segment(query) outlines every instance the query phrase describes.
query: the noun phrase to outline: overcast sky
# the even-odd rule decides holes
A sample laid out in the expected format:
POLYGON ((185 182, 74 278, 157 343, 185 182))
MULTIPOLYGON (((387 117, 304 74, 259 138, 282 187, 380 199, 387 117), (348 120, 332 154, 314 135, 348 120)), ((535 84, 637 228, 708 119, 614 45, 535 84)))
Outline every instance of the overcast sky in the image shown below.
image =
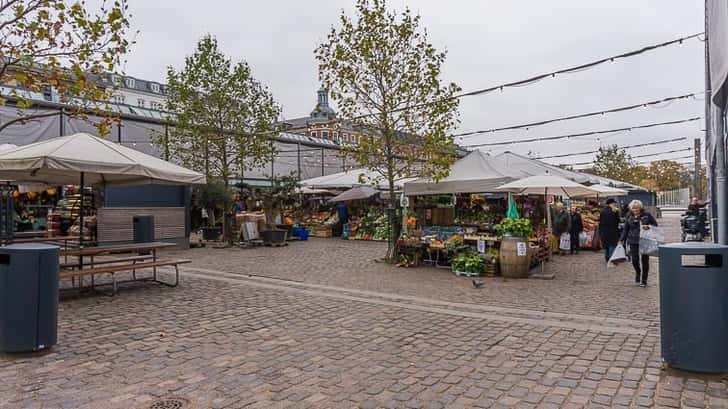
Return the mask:
MULTIPOLYGON (((567 67, 703 31, 703 2, 686 0, 620 0, 600 1, 568 0, 462 0, 445 2, 440 0, 389 0, 389 8, 400 10, 406 6, 419 13, 434 45, 448 51, 443 80, 456 82, 466 91, 500 84, 567 67)), ((248 1, 244 0, 160 0, 150 1, 132 0, 133 27, 140 31, 125 68, 127 74, 150 80, 165 81, 166 66, 180 68, 200 37, 207 33, 215 35, 223 51, 234 60, 245 60, 251 65, 255 77, 269 86, 287 118, 307 116, 315 104, 315 92, 319 87, 313 50, 323 39, 342 11, 352 14, 354 0, 299 1, 295 0, 248 1)), ((586 71, 545 80, 535 85, 462 100, 460 132, 504 126, 617 107, 703 90, 703 42, 692 40, 681 46, 669 47, 586 71)), ((623 127, 703 115, 703 101, 677 101, 664 108, 647 108, 636 111, 538 127, 530 130, 509 131, 466 138, 465 143, 499 141, 623 127)), ((693 138, 702 136, 703 122, 640 130, 605 137, 532 144, 522 144, 493 148, 540 155, 575 152, 598 148, 600 143, 625 145, 684 136, 691 141, 629 150, 636 155, 689 147, 693 138)), ((557 163, 587 161, 590 156, 553 160, 557 163)), ((662 156, 669 159, 691 154, 684 152, 662 156)))

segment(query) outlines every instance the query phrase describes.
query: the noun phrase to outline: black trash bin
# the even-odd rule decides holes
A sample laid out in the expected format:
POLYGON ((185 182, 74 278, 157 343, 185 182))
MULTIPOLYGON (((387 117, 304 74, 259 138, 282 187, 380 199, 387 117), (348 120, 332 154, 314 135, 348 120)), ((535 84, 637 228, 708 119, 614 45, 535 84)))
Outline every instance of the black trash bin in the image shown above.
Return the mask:
POLYGON ((59 275, 59 247, 43 244, 15 244, 0 248, 0 352, 25 352, 36 351, 48 348, 56 344, 57 338, 58 287, 59 275))
POLYGON ((728 372, 728 246, 709 243, 675 243, 661 246, 659 252, 661 332, 662 356, 665 362, 672 367, 691 371, 713 373, 728 372))
POLYGON ((154 215, 134 215, 133 218, 133 237, 134 243, 147 243, 154 242, 154 215))

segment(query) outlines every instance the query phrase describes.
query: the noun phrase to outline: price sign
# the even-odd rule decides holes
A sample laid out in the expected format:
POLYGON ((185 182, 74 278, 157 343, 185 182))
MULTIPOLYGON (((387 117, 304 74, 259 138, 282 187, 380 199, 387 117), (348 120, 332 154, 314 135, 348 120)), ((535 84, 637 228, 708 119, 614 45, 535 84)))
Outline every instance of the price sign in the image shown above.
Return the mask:
POLYGON ((522 256, 526 256, 527 254, 527 244, 524 242, 518 242, 517 245, 517 256, 521 257, 522 256))
POLYGON ((477 249, 480 254, 485 253, 486 249, 486 242, 483 240, 479 239, 477 242, 477 249))

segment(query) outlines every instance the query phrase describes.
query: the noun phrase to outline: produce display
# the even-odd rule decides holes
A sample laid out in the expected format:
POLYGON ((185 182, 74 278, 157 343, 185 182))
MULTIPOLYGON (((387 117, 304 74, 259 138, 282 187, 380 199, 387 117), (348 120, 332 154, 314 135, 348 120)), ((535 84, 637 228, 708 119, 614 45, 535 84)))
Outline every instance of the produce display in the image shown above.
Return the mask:
POLYGON ((485 262, 480 255, 471 253, 465 253, 452 259, 451 264, 453 272, 460 275, 477 276, 481 274, 485 267, 485 262))
POLYGON ((386 215, 382 213, 380 209, 370 208, 366 215, 356 220, 351 222, 350 233, 349 239, 384 241, 389 239, 390 230, 388 221, 386 215))
POLYGON ((600 245, 598 237, 598 228, 600 216, 600 208, 596 207, 589 207, 585 206, 581 208, 581 216, 584 228, 583 233, 580 238, 580 247, 587 249, 599 249, 600 245))

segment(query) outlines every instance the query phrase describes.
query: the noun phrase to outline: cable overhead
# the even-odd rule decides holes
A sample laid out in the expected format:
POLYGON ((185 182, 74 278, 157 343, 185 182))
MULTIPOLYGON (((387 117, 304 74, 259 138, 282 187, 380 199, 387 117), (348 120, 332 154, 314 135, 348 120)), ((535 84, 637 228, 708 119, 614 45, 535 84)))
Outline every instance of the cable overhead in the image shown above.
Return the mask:
POLYGON ((704 94, 704 91, 665 98, 658 100, 637 104, 616 108, 562 117, 546 120, 511 126, 475 131, 453 134, 454 137, 468 137, 480 134, 490 133, 508 130, 520 129, 533 127, 557 122, 604 115, 604 114, 621 112, 641 108, 645 108, 649 106, 690 98, 700 94, 704 94))
MULTIPOLYGON (((577 66, 562 69, 538 75, 521 80, 506 83, 455 95, 452 97, 395 109, 387 112, 394 113, 425 106, 430 105, 434 103, 471 96, 475 96, 493 92, 498 90, 502 91, 506 88, 513 87, 518 87, 531 84, 550 77, 554 77, 559 74, 579 72, 607 62, 613 62, 617 60, 635 56, 661 48, 677 44, 681 44, 685 41, 702 36, 704 32, 694 34, 682 37, 669 41, 657 44, 646 46, 639 49, 608 57, 600 59, 577 66)), ((377 114, 363 114, 351 119, 354 120, 375 116, 377 114)))
MULTIPOLYGON (((654 141, 652 142, 633 145, 619 146, 619 148, 624 149, 636 148, 640 147, 651 146, 687 140, 687 137, 680 137, 666 140, 654 141)), ((600 150, 593 150, 591 151, 554 155, 536 157, 532 158, 539 160, 553 158, 559 158, 584 155, 598 153, 600 150)))
POLYGON ((550 77, 554 77, 559 74, 581 71, 607 62, 613 62, 618 59, 622 59, 642 54, 660 48, 676 44, 682 44, 684 41, 701 36, 705 32, 701 32, 662 43, 648 46, 632 51, 604 58, 577 66, 563 69, 543 74, 538 75, 522 80, 503 84, 491 87, 460 94, 453 98, 461 98, 467 96, 473 96, 480 95, 509 87, 526 85, 550 77))
MULTIPOLYGON (((687 148, 685 149, 676 150, 649 154, 641 155, 632 157, 632 159, 638 158, 642 158, 667 154, 680 152, 689 151, 693 148, 687 148)), ((593 160, 588 162, 570 163, 562 164, 559 166, 578 166, 591 165, 595 163, 593 160)), ((692 156, 686 156, 688 157, 673 158, 657 159, 653 161, 666 160, 676 160, 688 158, 692 158, 692 156)))
POLYGON ((630 127, 607 130, 595 131, 554 136, 519 140, 485 143, 462 145, 466 148, 474 148, 488 146, 495 146, 547 141, 562 139, 567 139, 577 137, 614 133, 624 131, 631 131, 637 129, 642 129, 670 125, 680 124, 695 121, 702 119, 700 116, 686 119, 641 125, 634 126, 630 127))

